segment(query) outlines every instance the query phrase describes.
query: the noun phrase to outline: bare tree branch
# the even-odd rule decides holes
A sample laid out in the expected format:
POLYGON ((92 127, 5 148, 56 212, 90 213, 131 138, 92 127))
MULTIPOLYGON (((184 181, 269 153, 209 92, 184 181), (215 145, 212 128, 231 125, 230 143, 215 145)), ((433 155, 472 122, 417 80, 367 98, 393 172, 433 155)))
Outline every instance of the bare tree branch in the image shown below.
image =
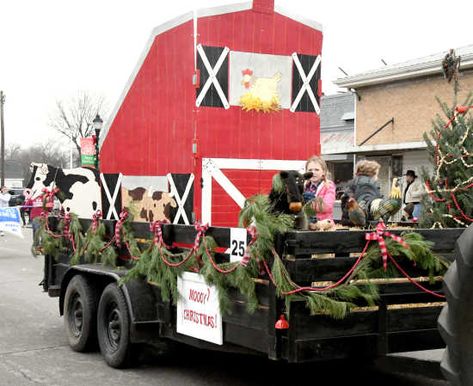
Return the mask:
POLYGON ((106 113, 104 106, 105 102, 103 97, 95 97, 86 92, 80 91, 76 97, 66 100, 58 100, 56 103, 56 108, 49 121, 49 126, 72 142, 76 148, 78 157, 80 158, 80 139, 86 137, 93 135, 94 131, 92 123, 97 113, 103 117, 106 113))

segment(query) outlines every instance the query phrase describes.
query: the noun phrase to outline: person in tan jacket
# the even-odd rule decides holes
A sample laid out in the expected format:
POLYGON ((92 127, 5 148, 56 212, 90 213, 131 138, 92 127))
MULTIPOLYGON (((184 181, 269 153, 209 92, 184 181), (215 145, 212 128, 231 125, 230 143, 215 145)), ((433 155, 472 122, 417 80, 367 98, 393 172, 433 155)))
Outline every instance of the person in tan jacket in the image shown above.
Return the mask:
POLYGON ((425 193, 424 185, 417 175, 416 175, 414 170, 407 170, 405 177, 406 181, 406 186, 404 190, 403 196, 403 203, 405 204, 404 211, 406 214, 408 219, 410 220, 419 218, 421 211, 421 204, 422 198, 425 193))

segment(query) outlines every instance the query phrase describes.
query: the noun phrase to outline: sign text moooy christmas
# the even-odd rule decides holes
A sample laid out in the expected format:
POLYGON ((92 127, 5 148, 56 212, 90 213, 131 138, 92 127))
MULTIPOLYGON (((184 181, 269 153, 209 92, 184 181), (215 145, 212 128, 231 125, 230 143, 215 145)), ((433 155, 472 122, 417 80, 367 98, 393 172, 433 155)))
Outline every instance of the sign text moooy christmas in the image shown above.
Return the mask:
POLYGON ((178 278, 177 286, 180 296, 177 303, 177 332, 186 335, 220 345, 223 344, 222 320, 219 305, 217 288, 206 284, 202 276, 196 273, 184 272, 182 276, 178 278))

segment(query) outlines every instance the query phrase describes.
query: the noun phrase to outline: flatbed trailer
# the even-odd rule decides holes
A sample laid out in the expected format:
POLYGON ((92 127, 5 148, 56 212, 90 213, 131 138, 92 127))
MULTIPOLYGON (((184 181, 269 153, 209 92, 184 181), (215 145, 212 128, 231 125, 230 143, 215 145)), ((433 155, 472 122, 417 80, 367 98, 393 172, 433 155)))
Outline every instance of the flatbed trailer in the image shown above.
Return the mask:
MULTIPOLYGON (((231 352, 261 354, 272 360, 281 360, 293 363, 360 357, 375 358, 389 353, 440 348, 445 346, 437 327, 437 320, 446 301, 422 290, 406 279, 374 279, 379 288, 380 298, 374 307, 357 307, 344 318, 337 320, 323 313, 311 315, 304 301, 293 301, 287 309, 283 298, 277 297, 274 283, 266 275, 254 278, 258 303, 256 310, 252 313, 247 310, 244 298, 237 289, 230 289, 230 310, 222 315, 222 345, 212 343, 179 333, 176 329, 176 306, 170 301, 163 301, 158 283, 150 283, 143 279, 135 279, 119 285, 129 268, 129 260, 114 268, 99 264, 70 264, 70 255, 64 254, 56 258, 45 255, 44 289, 51 297, 59 297, 59 314, 64 315, 66 328, 72 349, 85 352, 93 341, 102 340, 101 351, 107 363, 113 367, 127 366, 133 348, 137 343, 158 344, 168 341, 175 341, 200 348, 231 352), (284 313, 289 323, 288 329, 277 329, 274 325, 284 313), (65 311, 67 302, 71 311, 65 311)), ((359 254, 366 242, 364 235, 370 231, 339 230, 327 232, 291 231, 276 237, 275 247, 293 281, 302 286, 309 286, 317 282, 336 282, 349 270, 356 258, 349 254, 359 254)), ((465 229, 448 229, 436 230, 414 229, 426 239, 433 242, 433 251, 451 261, 455 259, 455 243, 465 229)), ((165 224, 162 228, 164 242, 193 245, 197 232, 194 226, 165 224)), ((411 278, 432 293, 442 294, 442 277, 437 277, 432 283, 427 280, 427 274, 411 264, 403 265, 411 278)), ((231 228, 210 227, 205 234, 213 237, 219 247, 229 248, 231 228)), ((131 223, 135 238, 150 238, 149 224, 131 223)), ((108 236, 114 234, 115 221, 105 221, 108 236)), ((83 229, 87 229, 92 221, 80 219, 83 229)), ((227 261, 229 256, 223 253, 219 255, 219 262, 227 261)), ((55 222, 50 220, 52 231, 55 222)))

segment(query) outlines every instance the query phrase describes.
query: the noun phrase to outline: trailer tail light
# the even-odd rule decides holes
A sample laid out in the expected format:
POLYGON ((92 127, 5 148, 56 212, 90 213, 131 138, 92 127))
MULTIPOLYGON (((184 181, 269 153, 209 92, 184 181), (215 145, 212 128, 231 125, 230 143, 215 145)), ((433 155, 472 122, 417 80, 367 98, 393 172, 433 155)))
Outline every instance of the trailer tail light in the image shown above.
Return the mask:
POLYGON ((276 321, 275 325, 275 329, 280 329, 278 330, 287 329, 289 328, 289 324, 287 320, 286 319, 284 314, 281 314, 279 320, 276 321))

